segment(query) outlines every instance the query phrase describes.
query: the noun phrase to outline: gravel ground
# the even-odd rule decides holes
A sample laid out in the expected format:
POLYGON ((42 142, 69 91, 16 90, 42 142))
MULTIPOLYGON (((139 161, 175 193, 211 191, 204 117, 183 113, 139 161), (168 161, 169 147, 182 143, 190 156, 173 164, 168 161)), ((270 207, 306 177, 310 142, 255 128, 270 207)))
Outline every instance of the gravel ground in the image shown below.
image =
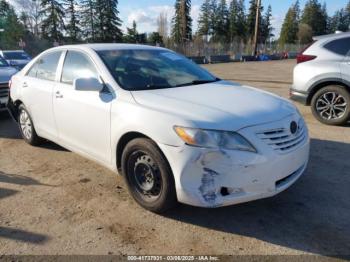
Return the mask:
MULTIPOLYGON (((0 113, 0 254, 70 255, 93 254, 97 255, 114 254, 210 254, 265 255, 288 254, 313 254, 336 258, 350 254, 350 160, 350 125, 345 127, 331 127, 320 124, 312 116, 309 108, 297 105, 308 123, 312 140, 311 158, 307 172, 294 186, 276 197, 239 205, 217 209, 203 209, 182 205, 163 216, 153 214, 142 209, 129 197, 122 179, 106 169, 94 163, 51 143, 35 148, 25 144, 20 138, 18 130, 6 113, 0 113)), ((215 64, 206 67, 220 77, 260 87, 288 98, 288 88, 291 84, 294 61, 279 61, 276 62, 215 64)))

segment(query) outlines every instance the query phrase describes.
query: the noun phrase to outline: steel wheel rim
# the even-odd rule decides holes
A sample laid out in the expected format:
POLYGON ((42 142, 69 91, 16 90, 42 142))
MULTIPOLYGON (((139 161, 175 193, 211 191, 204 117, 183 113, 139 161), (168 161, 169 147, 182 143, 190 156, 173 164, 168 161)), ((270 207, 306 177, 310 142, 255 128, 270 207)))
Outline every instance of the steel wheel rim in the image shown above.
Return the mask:
POLYGON ((342 118, 345 114, 348 106, 345 97, 338 93, 334 92, 328 92, 323 94, 317 99, 316 104, 316 110, 321 117, 326 120, 334 120, 342 118))
POLYGON ((20 122, 21 129, 23 134, 26 139, 30 140, 32 136, 32 124, 30 118, 28 114, 25 110, 21 110, 19 122, 20 122))
POLYGON ((128 164, 128 171, 133 184, 136 191, 145 201, 151 202, 159 198, 161 194, 162 190, 162 180, 160 170, 158 166, 155 162, 150 155, 142 151, 136 151, 129 157, 128 164))

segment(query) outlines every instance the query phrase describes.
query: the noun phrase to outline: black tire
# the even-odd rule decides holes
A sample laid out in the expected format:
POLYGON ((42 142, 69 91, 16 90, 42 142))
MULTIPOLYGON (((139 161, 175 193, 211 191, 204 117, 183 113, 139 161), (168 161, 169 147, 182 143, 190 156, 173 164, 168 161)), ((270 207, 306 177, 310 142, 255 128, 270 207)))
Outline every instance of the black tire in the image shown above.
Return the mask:
POLYGON ((44 141, 43 138, 39 137, 36 132, 34 126, 32 119, 29 113, 23 104, 21 104, 18 109, 18 123, 21 134, 25 142, 33 146, 37 146, 41 144, 44 141), (26 118, 28 122, 27 123, 24 128, 23 118, 26 118))
POLYGON ((315 118, 322 123, 329 125, 345 125, 350 118, 350 95, 348 91, 344 87, 340 86, 326 86, 318 91, 313 97, 311 102, 311 106, 312 112, 315 118))
POLYGON ((129 142, 124 149, 122 156, 122 172, 130 193, 137 203, 144 208, 155 213, 163 213, 167 210, 175 206, 177 202, 174 178, 170 167, 165 157, 157 146, 152 140, 143 138, 138 138, 129 142))

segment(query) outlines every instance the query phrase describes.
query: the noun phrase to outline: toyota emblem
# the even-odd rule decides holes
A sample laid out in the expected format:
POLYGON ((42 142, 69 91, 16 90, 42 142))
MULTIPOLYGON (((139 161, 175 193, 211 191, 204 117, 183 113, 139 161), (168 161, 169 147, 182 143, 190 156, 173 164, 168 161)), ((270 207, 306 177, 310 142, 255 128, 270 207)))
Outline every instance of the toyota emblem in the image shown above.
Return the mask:
POLYGON ((296 134, 298 130, 298 124, 294 121, 292 121, 290 125, 290 130, 292 134, 296 134))

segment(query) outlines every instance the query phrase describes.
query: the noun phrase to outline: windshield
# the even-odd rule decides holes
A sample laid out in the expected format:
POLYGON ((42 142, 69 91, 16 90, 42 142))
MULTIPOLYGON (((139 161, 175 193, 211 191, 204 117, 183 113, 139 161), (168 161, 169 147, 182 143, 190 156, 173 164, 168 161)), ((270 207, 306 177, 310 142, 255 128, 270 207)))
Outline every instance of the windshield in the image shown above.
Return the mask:
POLYGON ((12 60, 25 60, 30 59, 29 55, 24 52, 5 52, 3 53, 5 58, 5 59, 12 60))
POLYGON ((219 80, 208 72, 195 64, 186 58, 173 52, 165 50, 147 50, 114 50, 98 51, 98 53, 119 85, 124 89, 133 91, 169 88, 207 83, 214 82, 219 80))
POLYGON ((0 67, 7 67, 10 65, 5 61, 7 60, 4 60, 0 55, 0 67))

